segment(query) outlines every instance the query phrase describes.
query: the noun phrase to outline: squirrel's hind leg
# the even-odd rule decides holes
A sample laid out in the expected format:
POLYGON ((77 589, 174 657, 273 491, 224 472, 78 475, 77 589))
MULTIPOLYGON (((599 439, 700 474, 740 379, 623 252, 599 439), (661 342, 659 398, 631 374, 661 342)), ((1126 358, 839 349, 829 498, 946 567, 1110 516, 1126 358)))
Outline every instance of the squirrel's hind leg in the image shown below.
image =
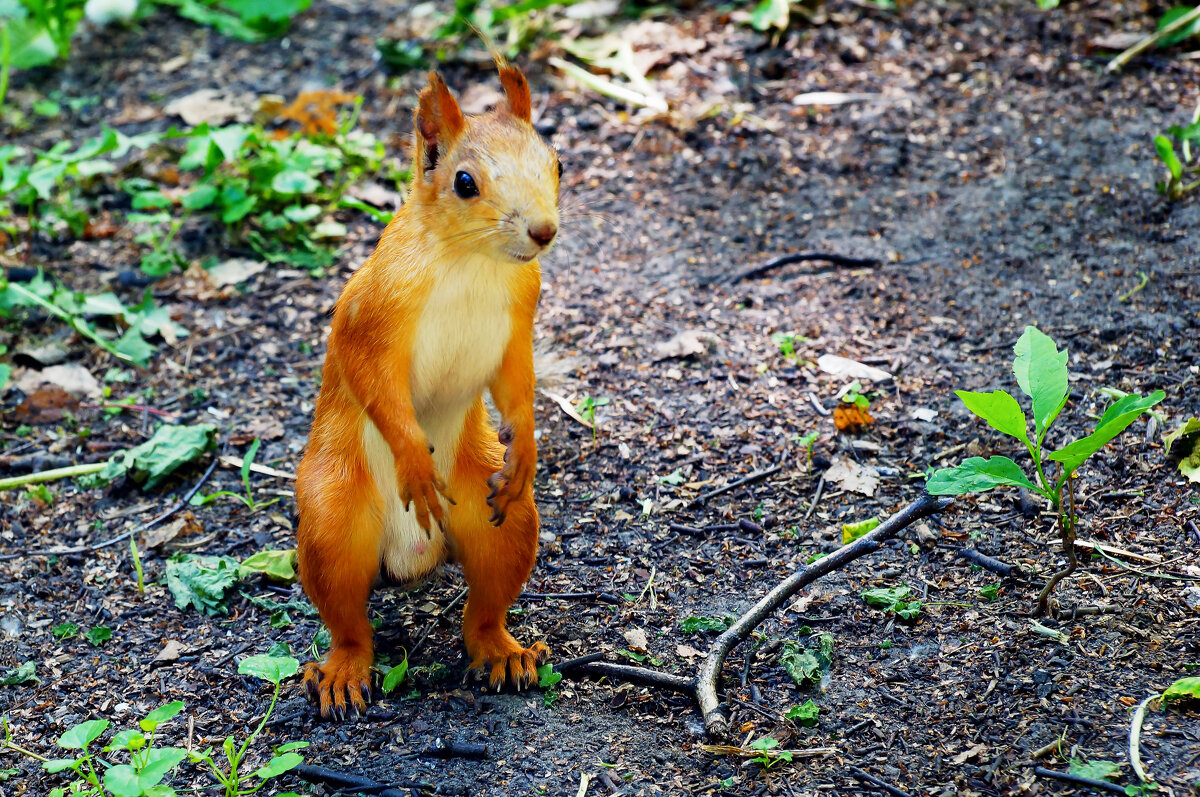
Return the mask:
POLYGON ((469 589, 463 616, 463 637, 473 671, 490 667, 489 678, 492 687, 498 689, 507 681, 518 689, 537 683, 537 665, 549 658, 549 649, 541 640, 525 648, 506 629, 506 613, 518 596, 533 567, 536 557, 539 523, 531 486, 509 505, 507 517, 498 528, 491 525, 492 508, 487 504, 488 478, 503 465, 504 448, 498 443, 496 430, 489 424, 481 401, 467 414, 450 488, 458 503, 450 509, 448 528, 456 558, 460 564, 469 589))
POLYGON ((359 458, 325 457, 309 452, 297 474, 297 498, 300 512, 297 539, 299 572, 302 585, 331 634, 331 649, 324 663, 309 662, 302 672, 308 696, 318 703, 322 716, 346 719, 348 708, 362 715, 370 696, 373 655, 372 629, 367 614, 368 597, 379 571, 382 524, 382 502, 371 476, 359 458))

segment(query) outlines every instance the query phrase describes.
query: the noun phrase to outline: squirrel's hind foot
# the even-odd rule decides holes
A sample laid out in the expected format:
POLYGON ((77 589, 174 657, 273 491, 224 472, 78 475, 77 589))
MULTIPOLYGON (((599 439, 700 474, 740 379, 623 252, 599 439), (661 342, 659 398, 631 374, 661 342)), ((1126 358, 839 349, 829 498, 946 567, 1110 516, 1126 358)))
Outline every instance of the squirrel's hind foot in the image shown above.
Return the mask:
POLYGON ((308 698, 319 706, 320 713, 324 718, 345 721, 350 710, 357 718, 365 715, 371 696, 371 685, 370 656, 365 659, 356 653, 341 651, 333 651, 325 663, 309 662, 303 669, 303 682, 308 698))
POLYGON ((550 650, 544 642, 539 641, 527 648, 522 648, 512 636, 504 632, 505 639, 500 639, 490 643, 482 643, 473 658, 469 670, 483 674, 486 667, 490 665, 489 685, 492 690, 499 691, 507 681, 518 691, 538 683, 537 667, 549 659, 550 650))

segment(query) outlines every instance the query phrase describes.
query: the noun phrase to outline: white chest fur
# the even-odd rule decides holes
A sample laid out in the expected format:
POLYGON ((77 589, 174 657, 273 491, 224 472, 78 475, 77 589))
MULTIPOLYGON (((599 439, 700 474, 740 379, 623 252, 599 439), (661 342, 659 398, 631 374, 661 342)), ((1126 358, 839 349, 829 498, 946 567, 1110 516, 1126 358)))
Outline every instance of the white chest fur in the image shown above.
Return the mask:
MULTIPOLYGON (((503 281, 503 265, 482 259, 458 264, 453 270, 440 275, 427 299, 417 327, 411 369, 411 391, 418 422, 435 451, 433 460, 440 476, 450 480, 465 415, 500 367, 511 333, 508 291, 503 281)), ((384 503, 384 532, 381 544, 381 560, 390 577, 403 582, 424 576, 446 558, 446 541, 438 528, 427 534, 418 524, 414 514, 400 505, 392 452, 373 423, 365 419, 362 440, 367 463, 384 503)))

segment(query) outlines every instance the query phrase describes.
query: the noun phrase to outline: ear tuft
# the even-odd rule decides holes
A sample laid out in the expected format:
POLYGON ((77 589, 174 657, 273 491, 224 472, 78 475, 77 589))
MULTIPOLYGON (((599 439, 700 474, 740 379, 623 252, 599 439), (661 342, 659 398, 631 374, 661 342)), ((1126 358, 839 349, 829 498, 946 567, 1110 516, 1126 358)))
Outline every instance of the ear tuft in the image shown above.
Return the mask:
POLYGON ((527 122, 531 121, 531 96, 529 86, 523 73, 501 56, 496 54, 495 58, 501 84, 505 92, 509 112, 515 117, 527 122))
POLYGON ((417 144, 423 168, 435 167, 438 150, 444 151, 461 133, 465 126, 465 121, 457 102, 438 73, 430 72, 428 86, 421 91, 415 116, 415 127, 419 138, 417 144))

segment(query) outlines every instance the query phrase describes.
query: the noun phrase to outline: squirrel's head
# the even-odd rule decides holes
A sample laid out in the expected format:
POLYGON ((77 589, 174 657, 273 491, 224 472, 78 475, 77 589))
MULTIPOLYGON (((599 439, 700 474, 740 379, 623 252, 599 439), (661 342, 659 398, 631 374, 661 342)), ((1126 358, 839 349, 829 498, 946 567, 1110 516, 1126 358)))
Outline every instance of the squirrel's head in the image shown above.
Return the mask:
POLYGON ((430 73, 428 86, 421 92, 415 117, 413 181, 407 202, 417 211, 429 210, 428 222, 450 235, 456 249, 480 251, 496 259, 526 263, 549 249, 557 236, 559 220, 559 183, 562 167, 557 154, 531 125, 531 91, 522 72, 497 56, 497 67, 506 98, 497 108, 482 115, 466 117, 439 74, 430 73))

